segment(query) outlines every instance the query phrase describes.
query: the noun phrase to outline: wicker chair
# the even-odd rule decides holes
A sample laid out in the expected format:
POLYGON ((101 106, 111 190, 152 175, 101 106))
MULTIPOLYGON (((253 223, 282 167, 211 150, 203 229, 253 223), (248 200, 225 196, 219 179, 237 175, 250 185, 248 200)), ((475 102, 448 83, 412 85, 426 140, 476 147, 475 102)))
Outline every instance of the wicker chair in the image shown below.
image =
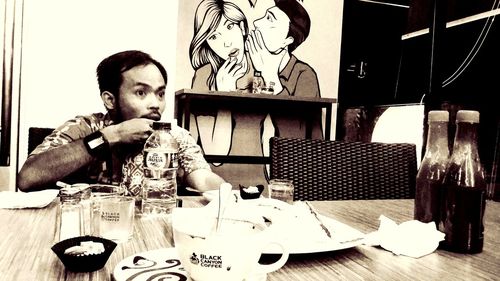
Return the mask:
POLYGON ((52 128, 34 127, 30 127, 28 133, 28 154, 32 152, 37 146, 43 142, 44 138, 52 133, 54 129, 52 128))
POLYGON ((292 180, 295 187, 294 200, 339 200, 362 199, 387 199, 414 198, 417 168, 416 159, 416 149, 415 144, 350 142, 272 137, 270 141, 271 166, 270 173, 271 178, 282 178, 292 180))

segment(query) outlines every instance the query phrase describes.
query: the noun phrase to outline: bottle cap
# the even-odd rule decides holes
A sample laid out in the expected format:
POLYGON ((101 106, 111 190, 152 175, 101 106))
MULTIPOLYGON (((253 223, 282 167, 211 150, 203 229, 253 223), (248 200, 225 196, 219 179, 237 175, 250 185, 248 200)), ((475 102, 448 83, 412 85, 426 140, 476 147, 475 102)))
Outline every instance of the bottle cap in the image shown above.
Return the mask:
POLYGON ((153 130, 167 129, 171 129, 171 123, 169 122, 156 121, 154 122, 153 123, 153 127, 152 125, 153 130))
POLYGON ((473 123, 479 123, 479 119, 480 115, 478 111, 468 110, 459 110, 456 115, 456 123, 462 122, 473 123))
POLYGON ((59 195, 61 202, 73 201, 77 201, 77 202, 81 200, 79 193, 82 191, 78 188, 69 186, 71 187, 65 187, 60 189, 59 191, 59 195))
POLYGON ((428 112, 428 123, 433 122, 448 122, 449 120, 449 112, 444 110, 433 110, 428 112))

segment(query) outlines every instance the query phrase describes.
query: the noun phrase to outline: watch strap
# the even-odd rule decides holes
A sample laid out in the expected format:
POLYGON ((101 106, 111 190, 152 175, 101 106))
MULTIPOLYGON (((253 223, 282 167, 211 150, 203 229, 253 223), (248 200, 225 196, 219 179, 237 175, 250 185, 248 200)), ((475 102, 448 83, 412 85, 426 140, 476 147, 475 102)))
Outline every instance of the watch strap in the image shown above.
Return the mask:
POLYGON ((87 150, 91 156, 99 158, 103 158, 109 155, 109 151, 110 151, 108 142, 100 131, 97 131, 85 137, 83 142, 87 150))

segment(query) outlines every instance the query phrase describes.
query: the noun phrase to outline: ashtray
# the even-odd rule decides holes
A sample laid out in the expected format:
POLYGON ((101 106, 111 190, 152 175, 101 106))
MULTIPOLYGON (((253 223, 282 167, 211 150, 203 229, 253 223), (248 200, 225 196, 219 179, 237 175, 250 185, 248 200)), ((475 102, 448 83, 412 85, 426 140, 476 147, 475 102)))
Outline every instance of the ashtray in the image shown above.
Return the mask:
POLYGON ((256 199, 260 197, 264 189, 264 186, 262 185, 250 186, 246 187, 240 184, 239 186, 240 190, 240 197, 243 199, 256 199))
POLYGON ((52 246, 52 251, 56 254, 67 270, 75 272, 89 272, 98 270, 103 268, 112 253, 117 245, 115 242, 104 238, 92 236, 77 236, 79 237, 70 238, 59 242, 52 246), (81 245, 82 242, 92 242, 101 243, 104 247, 104 251, 98 254, 78 255, 65 253, 66 250, 72 247, 81 245))

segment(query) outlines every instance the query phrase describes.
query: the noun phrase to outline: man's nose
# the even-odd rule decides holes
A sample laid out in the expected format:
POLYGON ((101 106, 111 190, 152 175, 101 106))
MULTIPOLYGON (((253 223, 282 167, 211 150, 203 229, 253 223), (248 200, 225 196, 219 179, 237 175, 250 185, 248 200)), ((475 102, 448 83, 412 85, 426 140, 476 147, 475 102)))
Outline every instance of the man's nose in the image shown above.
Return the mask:
POLYGON ((260 24, 260 19, 256 19, 256 21, 255 19, 253 23, 255 28, 258 28, 260 24))
POLYGON ((153 93, 152 92, 149 96, 148 102, 149 102, 148 104, 150 108, 159 108, 161 103, 160 97, 153 93))

